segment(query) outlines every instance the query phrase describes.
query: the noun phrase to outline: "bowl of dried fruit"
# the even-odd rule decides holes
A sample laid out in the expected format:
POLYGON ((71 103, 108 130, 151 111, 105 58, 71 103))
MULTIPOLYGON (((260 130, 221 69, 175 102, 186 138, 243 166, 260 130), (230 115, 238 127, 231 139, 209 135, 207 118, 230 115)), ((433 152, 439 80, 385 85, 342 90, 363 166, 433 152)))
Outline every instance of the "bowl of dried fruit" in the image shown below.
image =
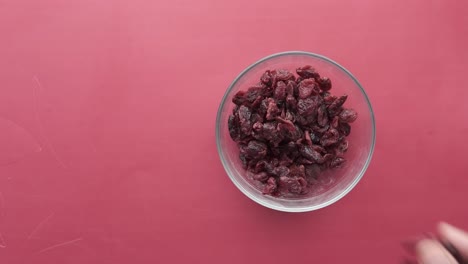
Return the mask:
POLYGON ((345 196, 362 178, 371 160, 375 142, 375 123, 373 111, 369 100, 363 88, 354 76, 341 65, 323 56, 307 52, 291 51, 271 55, 256 62, 243 71, 231 84, 224 95, 217 114, 216 125, 216 140, 220 159, 229 177, 239 190, 254 201, 268 208, 289 212, 303 212, 315 210, 328 206, 345 196))

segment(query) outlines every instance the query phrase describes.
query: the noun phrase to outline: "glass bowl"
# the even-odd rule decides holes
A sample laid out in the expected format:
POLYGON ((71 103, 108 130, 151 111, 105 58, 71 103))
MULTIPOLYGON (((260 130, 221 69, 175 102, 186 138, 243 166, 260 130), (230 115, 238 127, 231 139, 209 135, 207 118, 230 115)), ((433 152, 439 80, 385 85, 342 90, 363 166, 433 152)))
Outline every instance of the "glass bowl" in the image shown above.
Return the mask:
POLYGON ((221 101, 216 120, 216 137, 218 152, 222 163, 229 177, 239 190, 255 202, 272 209, 288 212, 303 212, 316 210, 328 206, 342 198, 353 189, 363 176, 371 160, 375 143, 375 125, 374 114, 369 100, 363 88, 354 76, 347 70, 337 63, 321 55, 299 51, 289 51, 271 55, 260 60, 245 69, 230 85, 221 101), (347 161, 343 167, 339 169, 329 170, 320 174, 318 187, 313 192, 306 196, 298 198, 281 198, 264 195, 245 177, 246 171, 242 166, 239 157, 239 150, 236 143, 230 138, 227 122, 233 108, 232 98, 240 90, 247 90, 250 86, 258 83, 261 76, 266 70, 279 69, 285 69, 295 73, 295 69, 307 65, 313 66, 321 76, 329 77, 332 82, 331 94, 339 96, 347 93, 348 99, 344 106, 348 108, 353 108, 358 114, 358 118, 351 126, 351 133, 348 137, 349 148, 345 156, 347 161))

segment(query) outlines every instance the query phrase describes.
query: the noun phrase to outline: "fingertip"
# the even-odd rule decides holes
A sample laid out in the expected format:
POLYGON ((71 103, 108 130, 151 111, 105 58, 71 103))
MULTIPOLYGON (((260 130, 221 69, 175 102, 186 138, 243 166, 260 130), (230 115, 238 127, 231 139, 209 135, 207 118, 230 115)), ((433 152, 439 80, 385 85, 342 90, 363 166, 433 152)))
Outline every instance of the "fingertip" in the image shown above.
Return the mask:
POLYGON ((463 256, 468 259, 468 233, 456 227, 445 222, 440 222, 437 227, 439 235, 441 239, 444 243, 449 243, 455 247, 461 254, 463 256))
POLYGON ((463 234, 461 235, 466 235, 468 234, 464 231, 446 222, 440 222, 438 225, 438 231, 440 235, 454 235, 452 234, 458 235, 463 234))
POLYGON ((453 228, 453 226, 452 226, 446 222, 442 221, 438 223, 437 228, 438 233, 442 235, 446 233, 447 233, 447 231, 451 232, 449 230, 453 228))

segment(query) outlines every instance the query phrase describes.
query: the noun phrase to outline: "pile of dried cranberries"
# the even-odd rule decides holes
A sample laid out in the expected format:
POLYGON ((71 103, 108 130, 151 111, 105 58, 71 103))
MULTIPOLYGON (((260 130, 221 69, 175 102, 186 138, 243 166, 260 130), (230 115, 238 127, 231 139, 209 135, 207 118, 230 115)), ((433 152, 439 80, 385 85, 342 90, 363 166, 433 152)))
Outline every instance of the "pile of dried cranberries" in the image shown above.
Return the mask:
POLYGON ((322 171, 340 167, 345 161, 343 154, 348 150, 348 142, 345 138, 350 134, 351 128, 349 124, 356 120, 357 114, 354 110, 343 107, 348 95, 338 97, 330 94, 332 84, 329 78, 323 77, 312 67, 308 65, 296 70, 298 77, 286 70, 268 70, 261 76, 259 84, 251 87, 246 91, 240 91, 231 99, 235 105, 233 114, 229 116, 228 125, 230 136, 237 143, 240 150, 240 159, 247 172, 247 177, 257 183, 263 193, 274 196, 288 197, 307 194, 316 182, 318 174, 322 171))

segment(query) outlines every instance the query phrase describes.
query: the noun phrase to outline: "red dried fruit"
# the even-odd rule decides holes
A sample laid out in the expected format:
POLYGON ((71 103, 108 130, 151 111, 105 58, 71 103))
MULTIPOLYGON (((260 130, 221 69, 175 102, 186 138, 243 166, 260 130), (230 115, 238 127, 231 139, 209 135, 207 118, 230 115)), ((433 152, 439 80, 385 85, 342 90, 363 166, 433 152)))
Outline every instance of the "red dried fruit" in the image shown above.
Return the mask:
POLYGON ((240 136, 240 132, 239 127, 238 120, 235 115, 230 115, 228 121, 228 127, 231 138, 235 141, 237 141, 238 140, 240 136))
POLYGON ((349 124, 345 123, 340 123, 338 127, 338 129, 340 133, 341 134, 345 136, 349 136, 350 132, 351 132, 351 128, 349 124))
POLYGON ((298 88, 299 98, 304 99, 312 95, 315 95, 319 93, 320 92, 318 87, 317 84, 314 79, 306 79, 300 82, 298 88))
POLYGON ((269 120, 274 120, 281 112, 277 105, 275 100, 271 98, 268 98, 268 102, 266 114, 266 119, 269 120))
POLYGON ((284 118, 285 120, 289 120, 294 123, 296 119, 295 114, 291 112, 288 110, 285 115, 284 118))
POLYGON ((263 193, 263 194, 267 194, 272 195, 276 192, 277 188, 276 178, 270 177, 267 181, 267 183, 264 188, 263 193))
POLYGON ((293 74, 286 70, 278 69, 280 70, 276 70, 276 80, 279 81, 295 80, 295 78, 293 74))
POLYGON ((253 179, 254 179, 261 182, 267 181, 268 177, 269 178, 267 173, 265 172, 261 172, 257 174, 255 174, 253 175, 253 179))
POLYGON ((267 145, 262 142, 254 140, 251 140, 245 148, 244 146, 244 153, 246 157, 246 158, 251 159, 259 160, 265 157, 267 153, 267 145))
POLYGON ((299 99, 298 101, 297 108, 298 106, 298 111, 297 113, 303 117, 308 116, 314 116, 317 110, 318 105, 316 101, 311 98, 308 98, 304 99, 299 99))
POLYGON ((290 169, 288 167, 284 166, 279 166, 274 169, 274 175, 279 177, 283 176, 287 176, 290 172, 290 169))
POLYGON ((335 144, 339 141, 340 136, 338 131, 337 130, 332 128, 333 129, 330 129, 326 132, 324 134, 321 140, 321 145, 325 147, 335 144))
POLYGON ((324 127, 329 123, 328 114, 326 108, 326 106, 322 104, 318 109, 317 114, 317 122, 319 126, 324 127))
POLYGON ((294 91, 296 86, 297 87, 296 83, 293 81, 289 81, 287 82, 286 91, 287 95, 295 96, 294 95, 294 91))
POLYGON ((323 77, 319 79, 318 82, 321 89, 321 90, 325 91, 329 91, 332 87, 332 85, 331 80, 327 77, 323 77))
POLYGON ((347 98, 347 95, 343 95, 332 102, 328 108, 328 110, 331 116, 334 116, 339 113, 340 110, 342 105, 344 104, 347 98))
POLYGON ((253 172, 258 174, 259 173, 263 171, 265 171, 265 170, 267 163, 265 160, 261 160, 257 162, 253 170, 253 172))
POLYGON ((344 109, 339 115, 340 121, 341 121, 345 123, 350 123, 354 122, 357 118, 357 112, 351 109, 344 109))
POLYGON ((241 137, 244 137, 250 135, 252 127, 252 125, 250 121, 251 115, 250 109, 243 105, 239 108, 238 114, 240 129, 241 133, 241 137))
POLYGON ((285 99, 286 97, 286 90, 287 86, 286 85, 283 81, 279 81, 275 89, 274 96, 275 99, 281 101, 285 99))
POLYGON ((263 124, 263 128, 262 133, 263 131, 263 137, 266 141, 270 142, 271 145, 276 146, 282 141, 283 137, 278 133, 277 132, 277 124, 274 122, 268 122, 263 124))
POLYGON ((242 105, 245 101, 245 96, 246 92, 244 91, 238 91, 234 96, 232 100, 233 103, 237 105, 242 105))
POLYGON ((338 145, 336 149, 337 153, 337 155, 341 155, 345 153, 347 150, 349 146, 349 144, 347 140, 342 140, 338 145))
POLYGON ((261 86, 253 86, 248 89, 247 92, 241 91, 237 92, 232 101, 236 104, 238 105, 242 105, 251 106, 255 101, 258 97, 262 97, 264 92, 265 92, 263 87, 261 86))
POLYGON ((292 177, 300 177, 305 178, 305 169, 304 165, 294 165, 290 167, 290 172, 289 176, 292 177))
POLYGON ((329 105, 333 103, 337 98, 338 97, 334 96, 327 92, 323 92, 325 93, 322 93, 323 100, 326 105, 329 105))
POLYGON ((271 84, 271 79, 272 81, 271 75, 269 70, 268 70, 262 75, 261 80, 261 82, 267 85, 271 84))
POLYGON ((323 158, 321 154, 315 150, 310 146, 302 145, 299 149, 300 152, 303 157, 309 160, 317 163, 323 158))
POLYGON ((262 96, 258 96, 252 103, 251 105, 251 109, 253 110, 257 110, 257 109, 260 105, 263 99, 262 96))
POLYGON ((286 104, 288 108, 292 110, 296 110, 297 108, 297 101, 294 96, 288 94, 286 98, 286 104))
POLYGON ((306 130, 304 133, 305 139, 305 144, 310 145, 308 146, 312 146, 312 142, 313 144, 311 137, 310 132, 306 130))
POLYGON ((310 78, 319 78, 320 76, 312 66, 308 65, 307 65, 303 67, 301 67, 296 69, 296 73, 301 77, 305 79, 310 78))
POLYGON ((306 194, 312 188, 318 184, 317 177, 321 171, 342 167, 345 161, 343 157, 349 146, 346 137, 350 134, 351 128, 350 123, 356 120, 357 114, 353 109, 342 108, 348 96, 337 97, 328 93, 332 86, 330 78, 322 77, 310 66, 304 66, 296 70, 298 78, 288 71, 282 70, 275 70, 267 71, 261 76, 259 85, 252 86, 246 91, 239 91, 234 95, 232 100, 235 105, 232 112, 228 119, 228 128, 231 138, 237 142, 240 151, 239 156, 242 165, 248 172, 247 178, 255 182, 254 187, 263 188, 262 192, 267 195, 288 197, 292 197, 306 194))
POLYGON ((335 129, 339 127, 339 117, 337 116, 335 116, 332 120, 330 124, 332 128, 336 128, 335 129))
POLYGON ((294 194, 305 194, 307 191, 307 182, 304 178, 300 177, 289 177, 283 176, 279 178, 279 184, 281 189, 286 190, 291 193, 294 194))

